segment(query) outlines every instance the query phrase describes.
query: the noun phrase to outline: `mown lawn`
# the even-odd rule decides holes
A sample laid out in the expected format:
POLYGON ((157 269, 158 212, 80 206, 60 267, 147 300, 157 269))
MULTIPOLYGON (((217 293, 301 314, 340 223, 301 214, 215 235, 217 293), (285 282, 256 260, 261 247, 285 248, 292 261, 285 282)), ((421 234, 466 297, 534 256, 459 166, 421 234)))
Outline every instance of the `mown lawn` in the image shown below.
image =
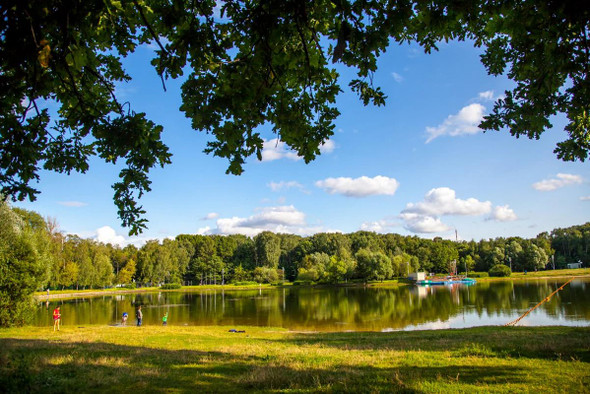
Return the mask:
POLYGON ((340 392, 368 393, 373 392, 560 392, 567 393, 590 392, 590 328, 560 327, 478 327, 470 329, 379 333, 295 333, 275 328, 253 327, 200 327, 152 326, 136 327, 86 326, 82 327, 65 327, 54 333, 50 327, 30 327, 0 330, 0 392, 230 392, 291 392, 295 393, 340 392), (247 331, 243 333, 228 332, 232 328, 247 331))

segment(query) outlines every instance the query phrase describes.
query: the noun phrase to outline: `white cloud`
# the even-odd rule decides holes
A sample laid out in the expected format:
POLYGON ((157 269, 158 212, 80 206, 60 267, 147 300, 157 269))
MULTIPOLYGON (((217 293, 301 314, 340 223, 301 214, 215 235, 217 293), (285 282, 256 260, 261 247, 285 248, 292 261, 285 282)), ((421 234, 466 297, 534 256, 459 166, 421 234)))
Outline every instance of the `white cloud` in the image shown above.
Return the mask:
POLYGON ((397 83, 400 83, 404 81, 404 78, 399 74, 395 72, 392 72, 391 74, 394 79, 397 83))
POLYGON ((254 236, 263 231, 272 231, 276 233, 291 233, 303 235, 309 235, 322 230, 318 228, 311 228, 306 225, 305 216, 303 212, 297 210, 293 205, 288 206, 281 206, 260 208, 257 213, 246 218, 237 217, 227 218, 221 218, 217 220, 217 229, 211 232, 222 234, 243 234, 249 236, 254 236))
POLYGON ((365 231, 370 231, 378 233, 383 233, 388 232, 391 228, 396 226, 396 223, 395 223, 391 221, 383 220, 378 220, 380 221, 366 222, 361 224, 360 229, 360 230, 365 231))
MULTIPOLYGON (((282 159, 287 159, 297 161, 303 159, 296 152, 288 148, 285 142, 282 141, 277 138, 269 140, 264 140, 263 144, 262 157, 261 161, 272 161, 282 159)), ((335 144, 332 140, 328 140, 319 146, 321 154, 327 154, 333 152, 335 148, 335 144)))
POLYGON ((281 190, 294 188, 303 189, 303 186, 299 183, 295 181, 282 181, 278 182, 270 182, 268 185, 270 189, 274 192, 277 192, 281 190))
POLYGON ((333 140, 327 140, 322 144, 319 146, 321 154, 327 154, 333 152, 336 146, 333 140))
POLYGON ((485 214, 491 212, 492 206, 491 201, 480 201, 474 198, 464 200, 456 198, 456 192, 448 187, 433 188, 424 196, 424 201, 416 203, 408 203, 405 209, 401 212, 400 217, 405 223, 405 228, 416 233, 430 233, 447 231, 451 228, 441 222, 440 216, 450 215, 471 216, 476 216, 485 214))
POLYGON ((559 173, 556 176, 556 178, 543 180, 532 185, 533 188, 539 191, 551 191, 570 185, 583 183, 582 177, 578 175, 559 173))
POLYGON ((400 217, 405 223, 405 228, 412 232, 417 233, 434 233, 447 231, 451 228, 441 222, 440 218, 435 217, 426 215, 422 215, 414 213, 401 213, 400 217))
POLYGON ((96 230, 96 234, 95 239, 99 242, 106 244, 111 244, 115 245, 124 246, 127 242, 126 238, 121 235, 117 235, 115 230, 109 226, 104 226, 96 230))
POLYGON ((199 228, 196 233, 199 235, 206 235, 211 234, 211 228, 208 226, 204 226, 206 227, 199 228))
POLYGON ((70 207, 80 207, 87 206, 88 204, 83 202, 75 201, 62 201, 58 202, 58 204, 63 206, 70 207))
POLYGON ((395 179, 384 176, 377 176, 370 178, 366 176, 353 179, 348 177, 330 178, 315 182, 316 186, 323 189, 330 194, 341 194, 350 197, 364 197, 372 195, 394 195, 400 183, 395 179))
POLYGON ((480 215, 490 212, 492 205, 490 201, 483 202, 473 198, 463 200, 456 198, 456 192, 448 187, 432 188, 425 196, 424 201, 417 203, 408 203, 402 213, 415 213, 421 215, 437 216, 448 215, 480 215))
POLYGON ((590 196, 584 196, 580 197, 580 200, 583 201, 590 201, 590 196))
POLYGON ((487 90, 489 91, 480 92, 478 95, 478 99, 482 101, 490 101, 494 100, 494 91, 492 90, 487 90))
POLYGON ((443 123, 436 127, 427 127, 426 132, 428 135, 427 143, 440 136, 446 135, 455 136, 475 134, 481 131, 478 126, 483 119, 485 107, 477 102, 464 107, 455 115, 449 115, 443 123))
POLYGON ((301 158, 296 152, 287 149, 287 145, 282 141, 277 138, 266 141, 263 142, 262 161, 272 161, 281 159, 286 158, 292 160, 300 160, 301 158))
POLYGON ((496 206, 491 214, 490 219, 493 220, 504 222, 517 220, 518 218, 514 212, 508 205, 503 205, 505 206, 496 206))
POLYGON ((204 220, 213 220, 219 217, 219 214, 215 212, 211 212, 206 215, 206 216, 201 219, 204 220))

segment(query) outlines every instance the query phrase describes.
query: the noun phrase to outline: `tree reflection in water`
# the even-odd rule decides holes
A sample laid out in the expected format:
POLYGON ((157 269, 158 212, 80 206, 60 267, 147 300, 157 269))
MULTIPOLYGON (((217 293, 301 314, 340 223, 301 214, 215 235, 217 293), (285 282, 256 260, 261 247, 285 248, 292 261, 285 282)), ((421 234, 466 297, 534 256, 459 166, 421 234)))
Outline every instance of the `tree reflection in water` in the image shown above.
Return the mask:
MULTIPOLYGON (((50 314, 56 304, 61 304, 63 325, 118 324, 124 311, 130 315, 129 325, 133 326, 137 304, 142 306, 144 324, 160 324, 163 314, 169 312, 168 324, 175 325, 271 326, 306 331, 386 330, 443 327, 457 328, 478 325, 505 324, 521 314, 540 301, 566 281, 561 279, 496 282, 484 282, 469 286, 461 285, 424 287, 414 286, 399 286, 388 288, 343 287, 301 288, 297 287, 243 291, 213 290, 194 292, 162 292, 107 296, 50 302, 49 308, 41 301, 33 324, 43 326, 52 325, 50 314)), ((568 325, 590 325, 590 279, 580 279, 574 281, 524 320, 522 324, 533 325, 563 324, 568 325)))

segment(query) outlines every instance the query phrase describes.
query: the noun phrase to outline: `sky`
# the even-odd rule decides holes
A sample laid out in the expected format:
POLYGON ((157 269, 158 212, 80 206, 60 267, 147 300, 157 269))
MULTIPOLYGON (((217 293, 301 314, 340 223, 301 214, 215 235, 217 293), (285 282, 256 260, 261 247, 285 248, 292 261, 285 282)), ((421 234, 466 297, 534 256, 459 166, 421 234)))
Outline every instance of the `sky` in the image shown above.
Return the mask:
POLYGON ((165 128, 162 137, 173 155, 172 164, 151 170, 152 190, 139 201, 147 212, 148 229, 138 236, 130 237, 118 218, 111 185, 117 181, 120 167, 92 159, 88 173, 67 175, 42 171, 40 182, 35 185, 41 192, 36 202, 20 202, 12 204, 56 219, 62 232, 113 244, 139 246, 148 240, 174 237, 180 234, 242 234, 253 236, 264 230, 308 236, 318 232, 354 232, 359 230, 464 240, 516 236, 531 238, 542 232, 584 223, 590 220, 590 168, 588 163, 559 161, 553 152, 556 143, 566 139, 565 116, 551 118, 554 127, 543 134, 539 140, 517 139, 506 130, 484 133, 477 127, 483 116, 492 110, 494 101, 514 84, 504 77, 489 76, 479 58, 481 51, 469 43, 451 42, 441 44, 438 52, 427 54, 414 45, 391 46, 380 58, 374 81, 388 97, 385 107, 364 106, 357 96, 347 89, 347 81, 355 76, 351 71, 340 67, 343 91, 336 102, 341 115, 336 121, 335 135, 322 147, 322 155, 308 165, 278 140, 269 127, 259 129, 266 145, 260 161, 249 157, 241 176, 226 175, 228 161, 202 153, 211 136, 191 129, 190 122, 179 109, 181 80, 167 80, 165 92, 159 77, 149 63, 155 52, 148 46, 140 47, 123 63, 133 80, 116 88, 121 102, 129 101, 134 112, 147 112, 147 117, 165 128))

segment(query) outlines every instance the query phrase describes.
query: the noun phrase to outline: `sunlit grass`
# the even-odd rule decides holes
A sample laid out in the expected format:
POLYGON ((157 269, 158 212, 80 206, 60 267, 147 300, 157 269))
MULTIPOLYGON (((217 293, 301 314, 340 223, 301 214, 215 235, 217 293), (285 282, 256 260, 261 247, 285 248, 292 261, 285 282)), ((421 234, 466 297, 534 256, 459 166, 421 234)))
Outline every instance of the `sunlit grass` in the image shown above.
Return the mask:
POLYGON ((89 326, 85 327, 65 327, 55 334, 50 328, 34 327, 0 330, 0 387, 1 391, 67 392, 72 391, 116 391, 237 392, 386 392, 397 391, 420 392, 585 392, 590 382, 590 328, 558 327, 480 327, 458 330, 424 331, 380 333, 293 333, 280 328, 256 327, 164 327, 158 326, 130 327, 89 326), (245 333, 228 333, 229 328, 244 329, 245 333))
POLYGON ((479 282, 494 281, 502 281, 521 280, 532 279, 560 277, 564 278, 579 277, 586 277, 590 276, 590 268, 582 268, 578 269, 566 269, 556 270, 534 271, 525 273, 523 272, 513 272, 510 277, 493 277, 479 278, 475 279, 479 282))

